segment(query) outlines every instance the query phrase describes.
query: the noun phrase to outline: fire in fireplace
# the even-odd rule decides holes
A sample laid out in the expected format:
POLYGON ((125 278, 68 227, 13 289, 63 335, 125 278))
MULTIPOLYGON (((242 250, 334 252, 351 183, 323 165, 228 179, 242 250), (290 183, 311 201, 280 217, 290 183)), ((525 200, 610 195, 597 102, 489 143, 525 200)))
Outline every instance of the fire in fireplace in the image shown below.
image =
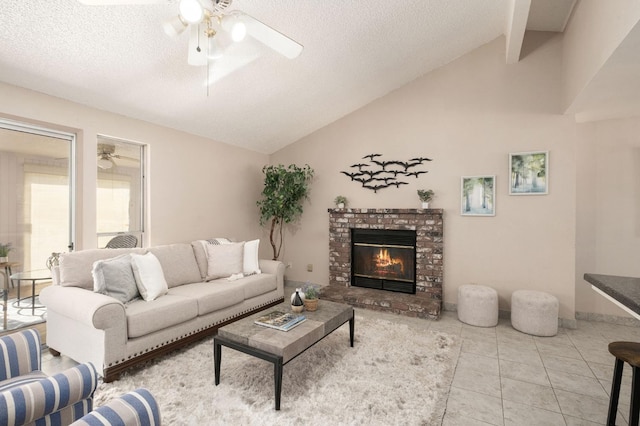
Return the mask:
POLYGON ((415 256, 416 232, 408 230, 383 230, 361 229, 352 228, 352 269, 352 277, 351 282, 352 286, 371 288, 392 291, 414 294, 416 293, 415 266, 415 256))

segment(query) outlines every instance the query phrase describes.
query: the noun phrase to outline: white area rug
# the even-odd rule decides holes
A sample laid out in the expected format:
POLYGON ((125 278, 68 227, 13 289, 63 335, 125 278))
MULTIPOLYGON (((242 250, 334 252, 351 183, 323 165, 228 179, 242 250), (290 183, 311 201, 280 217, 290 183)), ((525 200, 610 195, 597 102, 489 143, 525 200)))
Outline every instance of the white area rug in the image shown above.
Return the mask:
POLYGON ((460 339, 443 333, 421 329, 419 325, 396 324, 392 319, 378 319, 370 312, 363 316, 357 310, 356 315, 354 348, 349 347, 348 323, 344 325, 298 357, 284 366, 281 411, 274 410, 273 364, 249 356, 225 347, 222 348, 221 384, 214 386, 214 367, 212 337, 128 371, 118 381, 100 384, 95 394, 95 406, 102 405, 112 398, 138 387, 148 387, 159 402, 163 425, 263 425, 267 424, 290 425, 340 425, 349 424, 386 425, 441 425, 450 386, 460 350, 460 339))

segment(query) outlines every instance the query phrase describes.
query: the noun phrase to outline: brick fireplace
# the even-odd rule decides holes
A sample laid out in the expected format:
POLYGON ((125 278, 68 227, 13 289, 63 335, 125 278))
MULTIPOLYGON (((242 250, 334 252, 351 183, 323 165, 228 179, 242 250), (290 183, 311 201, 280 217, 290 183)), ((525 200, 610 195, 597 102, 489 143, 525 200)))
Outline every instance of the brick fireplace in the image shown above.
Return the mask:
POLYGON ((443 209, 329 209, 329 286, 323 289, 322 298, 347 303, 357 307, 390 312, 415 317, 439 319, 442 303, 443 269, 443 209), (416 232, 415 258, 415 294, 406 294, 369 288, 352 287, 351 241, 353 228, 360 229, 411 230, 416 232))

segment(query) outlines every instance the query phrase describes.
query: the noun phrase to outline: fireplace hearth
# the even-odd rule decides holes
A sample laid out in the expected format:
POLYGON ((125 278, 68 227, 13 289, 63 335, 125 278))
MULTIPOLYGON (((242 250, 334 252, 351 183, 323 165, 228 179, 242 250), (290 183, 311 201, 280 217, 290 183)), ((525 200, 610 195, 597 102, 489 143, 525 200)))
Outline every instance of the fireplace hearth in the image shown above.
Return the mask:
POLYGON ((352 253, 351 257, 352 267, 352 273, 351 286, 414 294, 416 293, 415 276, 415 254, 416 232, 409 230, 384 230, 351 228, 352 253))
POLYGON ((329 209, 329 285, 322 289, 322 298, 350 304, 356 307, 391 312, 408 316, 435 319, 439 318, 442 304, 443 274, 443 209, 329 209), (365 231, 366 238, 380 230, 389 231, 408 231, 414 235, 413 244, 393 239, 381 242, 359 241, 359 247, 352 241, 353 235, 365 231), (358 260, 353 248, 362 247, 364 259, 358 260), (413 266, 405 246, 414 246, 413 266), (359 261, 369 272, 360 271, 359 261))

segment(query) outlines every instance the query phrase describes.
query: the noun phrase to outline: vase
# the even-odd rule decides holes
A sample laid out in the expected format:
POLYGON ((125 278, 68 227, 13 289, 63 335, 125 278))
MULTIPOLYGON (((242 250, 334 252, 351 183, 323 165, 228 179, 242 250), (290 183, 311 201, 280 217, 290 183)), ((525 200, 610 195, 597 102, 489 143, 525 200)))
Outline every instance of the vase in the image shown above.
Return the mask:
POLYGON ((423 202, 421 203, 422 205, 422 209, 429 209, 429 202, 423 202))
POLYGON ((316 311, 318 306, 318 301, 319 299, 315 298, 317 299, 305 299, 304 304, 305 309, 308 311, 316 311))
POLYGON ((293 312, 298 313, 302 312, 304 308, 304 302, 303 298, 304 296, 297 288, 296 291, 292 296, 291 307, 293 312))
POLYGON ((337 208, 342 209, 346 206, 345 205, 344 203, 338 203, 337 206, 337 208))
POLYGON ((294 293, 292 293, 291 298, 291 304, 294 304, 294 301, 296 297, 296 294, 304 303, 305 297, 305 295, 301 288, 296 288, 294 293))
POLYGON ((3 256, 5 257, 0 257, 0 263, 8 263, 8 261, 9 263, 8 256, 3 256))

